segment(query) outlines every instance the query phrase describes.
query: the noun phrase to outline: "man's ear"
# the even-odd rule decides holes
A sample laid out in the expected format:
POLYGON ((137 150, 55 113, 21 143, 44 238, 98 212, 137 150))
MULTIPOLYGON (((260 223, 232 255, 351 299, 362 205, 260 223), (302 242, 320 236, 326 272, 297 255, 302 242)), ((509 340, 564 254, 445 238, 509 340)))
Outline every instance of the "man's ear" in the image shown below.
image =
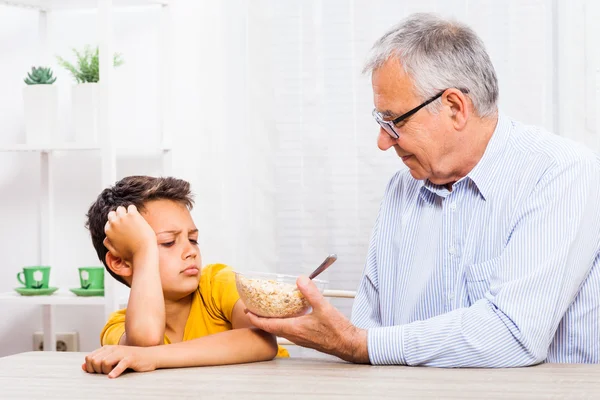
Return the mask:
POLYGON ((442 98, 442 102, 449 107, 450 113, 455 129, 460 131, 464 128, 469 117, 470 112, 469 105, 469 101, 466 95, 458 89, 450 88, 444 94, 442 98))
POLYGON ((111 271, 117 275, 126 278, 131 277, 133 270, 132 266, 128 263, 122 260, 122 258, 114 256, 109 250, 105 257, 106 264, 111 271))

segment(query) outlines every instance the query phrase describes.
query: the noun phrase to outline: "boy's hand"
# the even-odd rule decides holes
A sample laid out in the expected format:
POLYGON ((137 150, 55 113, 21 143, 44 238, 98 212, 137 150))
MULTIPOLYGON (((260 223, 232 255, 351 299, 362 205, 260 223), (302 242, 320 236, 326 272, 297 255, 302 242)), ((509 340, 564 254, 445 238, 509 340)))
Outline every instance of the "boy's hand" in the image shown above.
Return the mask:
POLYGON ((133 262, 133 256, 149 248, 156 247, 156 234, 147 222, 138 211, 135 205, 129 205, 127 210, 121 206, 115 211, 108 212, 108 220, 105 226, 106 239, 104 241, 104 245, 114 256, 122 258, 125 262, 133 262))
POLYGON ((144 372, 156 370, 156 356, 151 353, 156 349, 152 347, 138 347, 115 345, 107 345, 87 355, 82 366, 83 372, 105 374, 110 378, 115 378, 122 374, 128 368, 138 372, 144 372))

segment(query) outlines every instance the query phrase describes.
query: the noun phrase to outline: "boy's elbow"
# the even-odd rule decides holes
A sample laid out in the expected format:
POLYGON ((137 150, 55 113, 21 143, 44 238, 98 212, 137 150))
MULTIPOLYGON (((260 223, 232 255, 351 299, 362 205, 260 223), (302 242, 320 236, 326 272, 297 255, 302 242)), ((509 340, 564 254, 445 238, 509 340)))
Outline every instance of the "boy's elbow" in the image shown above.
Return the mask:
POLYGON ((144 339, 135 343, 138 343, 136 344, 129 344, 132 346, 145 347, 149 347, 158 346, 164 344, 164 342, 159 341, 161 340, 148 339, 144 339))
POLYGON ((126 337, 126 341, 128 346, 146 347, 158 346, 164 344, 164 339, 162 335, 156 334, 144 334, 132 335, 128 333, 126 337))
POLYGON ((146 321, 142 322, 134 320, 126 321, 125 328, 125 335, 128 346, 147 347, 157 346, 164 344, 164 340, 165 330, 157 328, 158 323, 151 324, 146 321))

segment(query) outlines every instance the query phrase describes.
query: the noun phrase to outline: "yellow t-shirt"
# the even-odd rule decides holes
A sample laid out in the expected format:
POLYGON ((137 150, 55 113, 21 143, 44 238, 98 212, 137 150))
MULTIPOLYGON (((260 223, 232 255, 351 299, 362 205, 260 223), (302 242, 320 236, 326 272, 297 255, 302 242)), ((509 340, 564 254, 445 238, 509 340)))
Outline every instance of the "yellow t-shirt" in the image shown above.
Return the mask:
MULTIPOLYGON (((214 264, 203 267, 198 288, 194 293, 190 312, 184 329, 183 342, 232 329, 231 321, 233 309, 239 298, 235 281, 235 276, 231 268, 223 264, 214 264)), ((122 309, 111 314, 100 335, 101 345, 114 345, 119 344, 120 339, 125 332, 126 309, 122 309)), ((289 357, 289 354, 285 348, 279 346, 278 357, 289 357)), ((164 344, 171 344, 169 338, 165 335, 164 344)))

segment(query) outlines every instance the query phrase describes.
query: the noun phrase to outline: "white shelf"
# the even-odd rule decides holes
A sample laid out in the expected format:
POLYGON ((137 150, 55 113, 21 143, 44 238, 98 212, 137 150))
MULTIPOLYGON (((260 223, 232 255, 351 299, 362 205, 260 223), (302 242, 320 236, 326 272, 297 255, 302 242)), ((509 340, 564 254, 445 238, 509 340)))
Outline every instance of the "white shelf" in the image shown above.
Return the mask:
POLYGON ((14 291, 10 292, 0 293, 0 303, 6 303, 4 302, 14 303, 36 305, 94 305, 105 306, 105 298, 100 296, 94 297, 83 297, 77 296, 65 289, 60 289, 51 295, 43 296, 23 296, 14 291))
MULTIPOLYGON (((14 6, 17 7, 33 9, 43 11, 77 10, 84 9, 94 9, 98 7, 98 0, 0 0, 0 5, 14 6)), ((141 6, 164 5, 168 5, 170 0, 113 0, 113 7, 134 7, 141 6)))
MULTIPOLYGON (((54 154, 68 152, 96 152, 100 159, 100 191, 117 180, 117 157, 161 156, 163 175, 171 175, 173 153, 170 144, 170 133, 172 129, 172 117, 169 84, 173 69, 171 64, 172 38, 171 6, 173 0, 0 0, 0 6, 15 6, 38 13, 39 58, 45 60, 52 52, 49 46, 48 31, 50 11, 88 11, 97 13, 98 45, 100 49, 99 72, 103 79, 102 89, 98 94, 98 117, 96 122, 99 144, 65 143, 52 142, 44 145, 12 144, 0 144, 0 153, 13 154, 33 153, 40 156, 39 241, 39 265, 54 265, 54 246, 51 233, 55 227, 54 204, 54 154), (115 9, 120 8, 128 13, 132 7, 138 7, 140 11, 148 7, 160 8, 159 30, 160 48, 160 117, 157 128, 161 135, 159 143, 134 142, 125 144, 119 139, 124 136, 117 132, 112 124, 111 95, 115 83, 111 77, 112 59, 109 55, 113 53, 113 22, 115 9)), ((128 300, 118 298, 115 280, 107 280, 104 297, 78 297, 63 287, 50 296, 22 296, 13 290, 0 294, 0 303, 37 305, 42 308, 44 347, 47 351, 55 350, 55 306, 71 305, 92 306, 103 306, 105 318, 128 300)))
MULTIPOLYGON (((0 144, 0 152, 36 152, 43 153, 64 152, 87 151, 99 151, 102 149, 98 146, 90 145, 82 145, 75 143, 62 143, 64 144, 44 145, 12 144, 4 145, 0 144)), ((115 148, 116 155, 147 155, 158 154, 171 151, 170 146, 162 145, 164 146, 144 146, 115 148)))

